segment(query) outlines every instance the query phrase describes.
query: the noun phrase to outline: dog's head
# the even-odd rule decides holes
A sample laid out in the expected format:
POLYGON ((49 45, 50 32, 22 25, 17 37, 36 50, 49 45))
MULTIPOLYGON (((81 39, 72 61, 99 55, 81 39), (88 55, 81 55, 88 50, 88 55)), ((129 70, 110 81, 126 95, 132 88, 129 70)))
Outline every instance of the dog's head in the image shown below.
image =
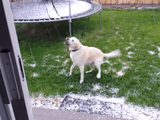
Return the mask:
POLYGON ((80 49, 82 45, 78 39, 74 37, 69 38, 68 36, 66 39, 66 42, 64 44, 69 46, 69 50, 71 51, 72 50, 80 49))

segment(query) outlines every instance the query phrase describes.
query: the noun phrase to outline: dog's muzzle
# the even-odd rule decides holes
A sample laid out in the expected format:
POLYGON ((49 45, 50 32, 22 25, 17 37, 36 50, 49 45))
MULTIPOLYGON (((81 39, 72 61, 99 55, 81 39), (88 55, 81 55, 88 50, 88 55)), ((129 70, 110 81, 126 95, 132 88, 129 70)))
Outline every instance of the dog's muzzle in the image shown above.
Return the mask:
POLYGON ((66 45, 71 45, 67 42, 69 41, 63 43, 66 45))
POLYGON ((67 41, 63 43, 66 45, 70 45, 68 41, 69 41, 69 38, 67 36, 66 40, 67 41))

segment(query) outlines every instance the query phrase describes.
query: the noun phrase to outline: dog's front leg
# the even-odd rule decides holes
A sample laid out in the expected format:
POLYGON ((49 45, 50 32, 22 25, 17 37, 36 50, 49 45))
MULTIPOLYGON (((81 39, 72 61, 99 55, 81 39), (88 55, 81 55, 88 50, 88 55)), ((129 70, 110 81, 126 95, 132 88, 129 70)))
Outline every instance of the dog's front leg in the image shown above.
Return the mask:
POLYGON ((81 76, 80 81, 80 85, 84 80, 84 66, 83 65, 78 68, 80 68, 81 76))
POLYGON ((72 75, 72 72, 76 65, 75 66, 74 62, 70 68, 70 75, 72 75))

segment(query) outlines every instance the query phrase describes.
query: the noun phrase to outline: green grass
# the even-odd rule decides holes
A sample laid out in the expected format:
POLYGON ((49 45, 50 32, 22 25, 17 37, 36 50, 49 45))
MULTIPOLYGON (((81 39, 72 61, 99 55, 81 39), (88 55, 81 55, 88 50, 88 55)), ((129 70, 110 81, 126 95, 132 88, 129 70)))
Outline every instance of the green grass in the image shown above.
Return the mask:
MULTIPOLYGON (((65 38, 69 36, 68 29, 68 21, 55 23, 23 24, 16 24, 16 27, 22 56, 27 80, 29 90, 31 95, 34 94, 44 93, 45 96, 54 95, 64 95, 70 92, 80 94, 94 94, 92 95, 100 94, 109 97, 113 96, 118 97, 125 97, 127 102, 131 102, 137 105, 147 106, 151 106, 156 108, 160 108, 160 63, 159 65, 160 57, 160 52, 157 47, 160 47, 160 10, 113 10, 103 9, 102 16, 102 29, 99 31, 99 14, 97 14, 90 16, 90 22, 85 18, 73 20, 72 25, 72 30, 73 36, 77 37, 85 45, 100 48, 105 54, 119 48, 122 53, 121 57, 109 59, 110 64, 106 63, 102 65, 102 77, 99 81, 96 77, 97 69, 91 73, 85 74, 85 79, 83 83, 79 85, 80 79, 80 72, 77 66, 73 71, 73 76, 68 76, 70 67, 72 63, 70 59, 68 47, 63 44, 65 38), (92 86, 98 83, 102 89, 94 91, 92 86), (118 77, 116 72, 121 70, 126 74, 118 77), (36 64, 36 66, 32 68, 31 64, 36 64), (115 89, 119 90, 117 92, 111 91, 115 89), (134 53, 129 55, 133 57, 128 57, 129 53, 134 53), (38 76, 33 76, 34 72, 38 76), (121 69, 127 66, 127 69, 121 69), (149 52, 155 53, 151 55, 149 52), (66 64, 64 62, 68 60, 66 64)), ((85 71, 90 69, 86 66, 85 71)))

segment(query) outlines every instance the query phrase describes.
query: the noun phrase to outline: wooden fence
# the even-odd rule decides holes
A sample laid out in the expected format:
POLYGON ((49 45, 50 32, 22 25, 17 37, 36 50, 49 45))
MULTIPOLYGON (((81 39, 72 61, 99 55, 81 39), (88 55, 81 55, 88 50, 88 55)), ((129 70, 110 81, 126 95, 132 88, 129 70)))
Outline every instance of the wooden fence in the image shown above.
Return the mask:
MULTIPOLYGON (((160 4, 160 0, 102 0, 102 3, 105 4, 160 4)), ((11 2, 22 1, 24 0, 10 0, 11 2)), ((92 0, 99 3, 101 3, 101 0, 92 0)))
MULTIPOLYGON (((102 3, 105 4, 160 4, 160 0, 102 0, 102 3)), ((96 2, 101 3, 101 0, 92 0, 96 2)))

